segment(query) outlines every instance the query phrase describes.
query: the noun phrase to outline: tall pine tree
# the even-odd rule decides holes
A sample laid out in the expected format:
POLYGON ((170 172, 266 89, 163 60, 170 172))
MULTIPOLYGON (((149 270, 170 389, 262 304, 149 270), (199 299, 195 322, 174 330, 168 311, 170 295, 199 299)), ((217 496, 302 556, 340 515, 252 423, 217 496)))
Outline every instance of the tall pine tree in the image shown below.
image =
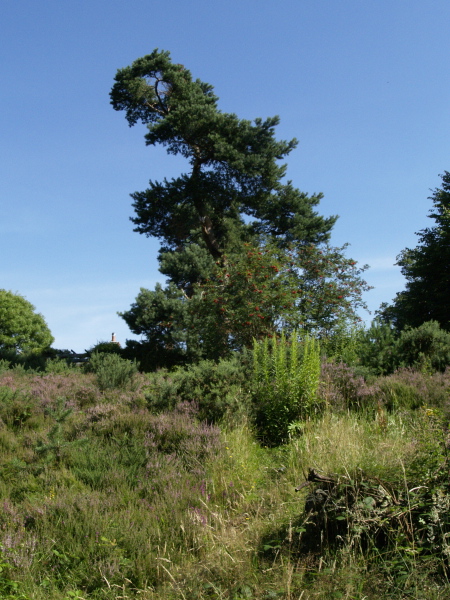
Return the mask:
POLYGON ((400 254, 397 262, 407 282, 404 291, 397 294, 392 306, 382 306, 381 317, 391 322, 400 330, 406 326, 417 327, 428 321, 437 321, 443 329, 450 331, 450 173, 446 171, 441 175, 442 183, 442 188, 436 188, 430 198, 433 202, 433 206, 428 216, 435 221, 435 226, 418 231, 419 245, 413 249, 406 248, 400 254))
POLYGON ((170 180, 150 181, 148 189, 132 194, 135 216, 131 218, 137 232, 161 239, 160 270, 168 278, 166 287, 159 286, 153 291, 142 289, 131 309, 121 314, 133 332, 145 335, 151 348, 162 362, 176 362, 185 357, 193 358, 205 354, 205 340, 192 318, 192 306, 187 306, 203 284, 209 280, 217 266, 224 267, 230 255, 242 253, 245 244, 273 246, 282 250, 299 244, 316 246, 327 242, 337 217, 324 218, 315 211, 322 195, 309 196, 295 188, 290 181, 284 181, 286 166, 281 162, 297 144, 296 140, 276 141, 275 128, 279 121, 278 117, 248 121, 220 110, 212 86, 192 77, 190 72, 182 65, 172 63, 169 52, 156 50, 117 72, 111 94, 111 103, 116 111, 124 111, 130 127, 140 121, 147 126, 146 145, 164 145, 168 153, 185 157, 189 166, 188 171, 170 180))

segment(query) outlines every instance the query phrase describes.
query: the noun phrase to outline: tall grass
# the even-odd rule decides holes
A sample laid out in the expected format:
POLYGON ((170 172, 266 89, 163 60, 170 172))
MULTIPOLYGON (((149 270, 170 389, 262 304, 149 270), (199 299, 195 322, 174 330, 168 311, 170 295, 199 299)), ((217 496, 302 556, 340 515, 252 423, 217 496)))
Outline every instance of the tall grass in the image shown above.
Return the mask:
MULTIPOLYGON (((80 372, 35 376, 7 371, 0 376, 0 507, 0 598, 29 600, 117 600, 121 598, 153 600, 245 600, 323 600, 331 598, 443 600, 449 596, 447 546, 449 493, 439 474, 446 460, 445 375, 425 386, 426 375, 401 375, 423 390, 423 405, 415 408, 403 402, 400 387, 395 408, 376 404, 374 410, 355 410, 320 401, 321 387, 317 388, 310 406, 299 373, 308 360, 301 343, 293 348, 292 341, 282 347, 267 342, 254 369, 273 386, 275 381, 285 382, 277 388, 305 403, 305 415, 314 414, 314 419, 302 418, 302 434, 277 447, 265 447, 253 434, 252 414, 221 427, 202 421, 199 406, 178 397, 171 410, 148 411, 150 388, 139 379, 145 390, 100 390, 94 375, 80 372), (399 517, 415 534, 389 524, 389 538, 398 544, 393 550, 369 553, 358 541, 356 527, 371 519, 374 523, 378 513, 367 513, 358 505, 333 544, 320 543, 328 531, 316 528, 316 542, 308 536, 320 512, 305 510, 312 484, 297 492, 310 468, 348 483, 355 480, 363 491, 365 482, 375 480, 390 489, 403 513, 399 517), (409 520, 418 502, 425 504, 419 521, 409 520), (436 537, 418 550, 421 534, 436 537), (297 388, 290 380, 297 375, 297 388)), ((378 390, 388 383, 386 378, 378 381, 378 390)))

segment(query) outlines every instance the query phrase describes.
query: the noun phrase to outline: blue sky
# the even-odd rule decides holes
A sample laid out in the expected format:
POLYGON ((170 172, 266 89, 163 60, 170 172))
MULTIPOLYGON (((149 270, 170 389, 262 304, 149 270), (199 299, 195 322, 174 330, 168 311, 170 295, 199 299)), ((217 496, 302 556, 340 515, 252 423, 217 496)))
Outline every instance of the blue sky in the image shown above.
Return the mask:
POLYGON ((450 3, 446 0, 227 0, 106 1, 98 0, 3 0, 0 7, 1 36, 0 155, 0 287, 24 295, 44 316, 55 338, 54 346, 80 352, 115 332, 120 342, 133 337, 116 311, 127 310, 140 289, 163 281, 156 260, 159 243, 133 232, 129 218, 132 214, 130 193, 147 188, 148 180, 176 176, 188 168, 182 158, 167 156, 163 148, 146 148, 143 125, 129 129, 122 113, 114 112, 108 101, 116 70, 157 48, 171 51, 173 61, 184 64, 197 77, 214 85, 221 109, 247 119, 277 115, 282 119, 276 135, 281 139, 297 138, 300 146, 288 157, 288 176, 301 191, 325 193, 319 213, 340 215, 331 240, 334 245, 351 244, 347 254, 361 263, 369 263, 368 282, 376 288, 365 296, 372 312, 405 285, 394 259, 403 248, 417 245, 416 232, 429 225, 430 190, 440 185, 439 173, 450 169, 450 3))

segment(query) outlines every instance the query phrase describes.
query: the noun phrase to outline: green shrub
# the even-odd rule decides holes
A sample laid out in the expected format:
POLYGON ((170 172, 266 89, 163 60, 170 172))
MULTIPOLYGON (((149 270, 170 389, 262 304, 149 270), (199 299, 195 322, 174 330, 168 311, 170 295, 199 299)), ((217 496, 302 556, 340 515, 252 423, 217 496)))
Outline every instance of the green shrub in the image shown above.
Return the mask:
POLYGON ((406 327, 402 332, 399 339, 397 350, 399 361, 399 366, 409 366, 431 371, 444 371, 446 367, 450 365, 450 333, 440 328, 439 322, 434 321, 429 321, 416 328, 406 327))
POLYGON ((429 321, 416 328, 407 327, 398 335, 389 324, 384 324, 375 319, 370 328, 362 336, 362 342, 360 348, 360 360, 362 365, 370 368, 374 374, 385 375, 391 374, 397 369, 407 367, 418 368, 428 372, 439 371, 444 371, 446 367, 450 365, 450 333, 442 329, 436 321, 429 321))
POLYGON ((107 341, 100 341, 90 348, 91 349, 86 350, 86 355, 90 356, 95 353, 110 353, 122 355, 123 352, 120 346, 117 342, 107 341))
POLYGON ((0 358, 0 374, 1 374, 9 370, 11 362, 7 360, 2 358, 1 360, 0 358))
POLYGON ((393 328, 388 324, 382 323, 379 319, 375 319, 370 326, 361 336, 361 342, 359 348, 359 359, 361 364, 372 372, 377 375, 382 375, 391 373, 398 367, 397 344, 397 335, 393 328))
POLYGON ((85 366, 85 371, 95 373, 99 389, 103 391, 108 389, 121 388, 126 388, 131 386, 138 371, 138 365, 134 362, 126 360, 115 354, 94 352, 91 357, 89 362, 85 366))
POLYGON ((237 417, 247 410, 247 395, 245 391, 245 385, 247 380, 244 366, 236 356, 228 360, 221 360, 217 363, 213 361, 205 360, 187 367, 179 367, 173 372, 163 370, 148 375, 149 381, 148 391, 146 395, 149 408, 155 411, 161 411, 175 408, 179 403, 195 401, 198 406, 200 419, 212 422, 218 422, 227 415, 237 417))
POLYGON ((62 374, 70 372, 73 370, 73 366, 68 363, 65 359, 59 358, 51 358, 47 359, 45 367, 45 372, 51 374, 62 374))
POLYGON ((317 394, 320 380, 320 352, 319 343, 314 339, 307 336, 300 345, 298 336, 295 331, 291 336, 289 348, 283 334, 278 342, 274 336, 270 344, 268 337, 261 343, 255 341, 253 353, 254 358, 253 381, 254 385, 253 398, 256 411, 255 418, 259 434, 267 445, 275 445, 286 442, 297 421, 310 417, 318 411, 320 402, 317 394))

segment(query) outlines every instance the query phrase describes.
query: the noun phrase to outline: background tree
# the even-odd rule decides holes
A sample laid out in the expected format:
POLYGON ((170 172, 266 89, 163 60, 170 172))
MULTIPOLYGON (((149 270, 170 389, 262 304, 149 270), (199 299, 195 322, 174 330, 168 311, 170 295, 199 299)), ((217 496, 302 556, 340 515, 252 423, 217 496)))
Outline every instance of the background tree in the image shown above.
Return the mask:
POLYGON ((23 297, 6 290, 0 290, 0 349, 19 351, 40 351, 46 349, 53 343, 54 339, 42 315, 35 312, 35 307, 23 297))
MULTIPOLYGON (((224 352, 251 346, 254 339, 261 339, 280 330, 288 332, 295 330, 313 335, 322 339, 328 338, 339 324, 360 322, 357 308, 367 308, 362 299, 362 293, 370 288, 360 276, 366 267, 358 268, 354 260, 344 257, 345 248, 334 248, 327 245, 293 245, 287 250, 268 245, 255 247, 248 244, 243 252, 227 257, 225 264, 218 264, 210 279, 198 286, 199 294, 192 302, 191 313, 203 319, 206 315, 215 323, 214 332, 215 347, 224 352)), ((202 329, 200 322, 197 328, 202 329)))
POLYGON ((405 248, 399 256, 397 264, 401 267, 401 271, 407 281, 405 290, 397 294, 392 305, 382 305, 380 315, 383 320, 392 322, 399 331, 406 326, 417 327, 425 322, 433 320, 439 323, 445 330, 450 331, 450 173, 446 171, 442 177, 442 187, 435 190, 430 198, 434 204, 428 216, 435 220, 435 226, 418 231, 419 245, 413 249, 405 248))
MULTIPOLYGON (((146 145, 164 145, 169 154, 181 154, 189 162, 189 172, 171 180, 151 181, 147 190, 133 193, 135 231, 161 239, 160 271, 169 278, 166 287, 158 286, 152 291, 142 289, 131 309, 120 314, 134 333, 144 334, 157 355, 170 362, 199 357, 218 342, 217 315, 203 302, 208 286, 214 286, 220 271, 231 268, 230 256, 235 263, 248 258, 247 244, 256 249, 271 248, 284 263, 289 261, 292 244, 298 254, 312 252, 319 258, 319 246, 327 243, 337 217, 322 217, 315 211, 322 195, 309 196, 295 188, 290 181, 285 182, 286 165, 279 163, 297 144, 296 140, 276 141, 275 134, 278 117, 249 121, 221 111, 211 85, 194 79, 183 65, 172 63, 169 52, 156 50, 117 72, 111 94, 111 102, 115 110, 124 110, 130 127, 140 121, 147 126, 146 145)), ((295 303, 305 311, 309 296, 315 294, 314 286, 319 284, 321 265, 316 274, 305 263, 297 273, 303 273, 302 301, 295 303)), ((336 300, 352 304, 350 288, 335 288, 336 300)), ((228 336, 222 335, 217 351, 222 352, 229 347, 233 334, 230 329, 228 336)), ((274 323, 279 303, 267 299, 266 306, 272 301, 270 323, 274 323)), ((223 323, 222 334, 232 320, 229 314, 223 323)), ((247 290, 244 284, 237 295, 243 300, 247 290)), ((314 318, 313 312, 308 310, 308 321, 314 318)), ((293 283, 299 289, 300 281, 293 283)), ((318 311, 323 315, 325 306, 318 311)), ((276 285, 281 284, 281 274, 276 285)))

